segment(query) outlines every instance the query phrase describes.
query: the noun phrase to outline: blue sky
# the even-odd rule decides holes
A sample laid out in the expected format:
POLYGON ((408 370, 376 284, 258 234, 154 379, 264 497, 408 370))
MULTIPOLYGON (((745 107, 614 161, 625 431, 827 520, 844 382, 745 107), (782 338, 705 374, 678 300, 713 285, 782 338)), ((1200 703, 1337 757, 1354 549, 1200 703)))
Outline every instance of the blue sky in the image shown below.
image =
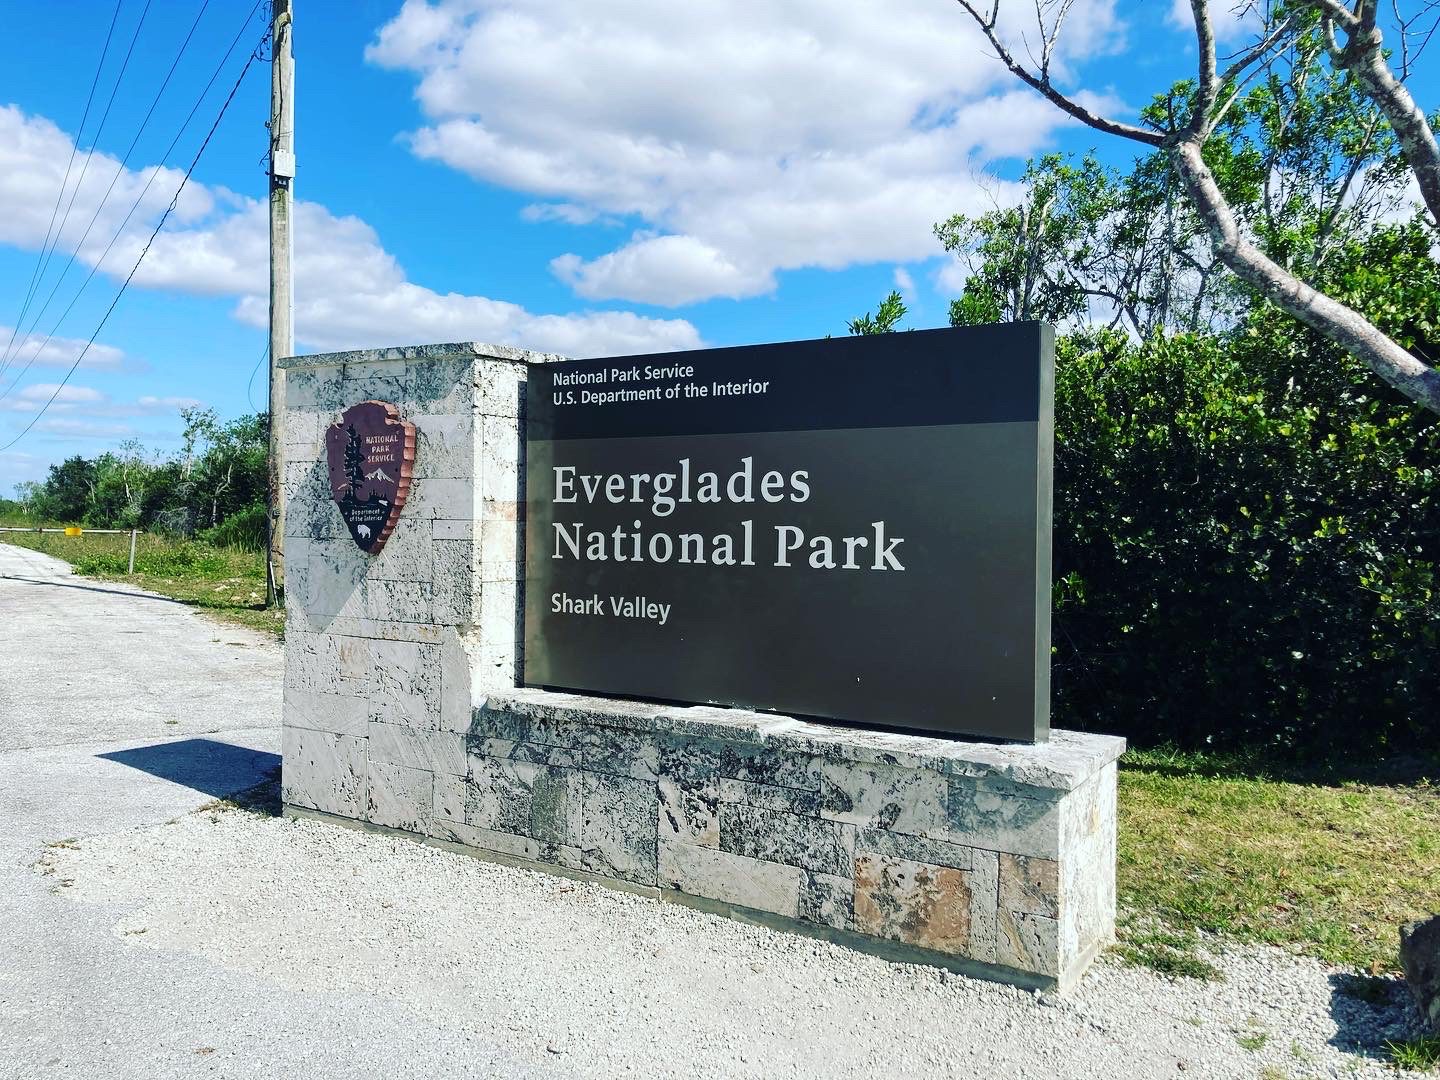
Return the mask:
MULTIPOLYGON (((958 6, 946 0, 831 5, 817 0, 610 0, 600 5, 568 0, 297 0, 296 351, 462 340, 492 341, 586 356, 813 337, 835 332, 899 284, 918 326, 941 325, 960 278, 929 229, 955 210, 983 211, 1010 194, 1006 181, 1028 154, 1093 146, 1120 162, 1132 148, 1070 125, 989 59, 958 6)), ((0 452, 0 493, 74 452, 91 455, 130 437, 162 453, 175 446, 181 404, 204 403, 228 418, 263 406, 266 291, 265 171, 269 64, 253 63, 171 219, 60 398, 17 445, 0 452)), ((152 0, 124 0, 70 176, 86 175, 0 383, 0 446, 28 425, 104 314, 264 29, 265 5, 245 24, 249 1, 199 0, 152 0), (167 160, 164 154, 237 32, 241 41, 167 160), (142 132, 141 124, 193 22, 196 31, 142 132), (98 124, 133 36, 134 50, 101 131, 98 124)), ((0 346, 11 336, 32 278, 115 7, 113 0, 71 0, 63 4, 7 4, 0 63, 0 346)), ((1192 63, 1193 39, 1168 1, 1079 0, 1064 42, 1063 81, 1126 116, 1192 63)))

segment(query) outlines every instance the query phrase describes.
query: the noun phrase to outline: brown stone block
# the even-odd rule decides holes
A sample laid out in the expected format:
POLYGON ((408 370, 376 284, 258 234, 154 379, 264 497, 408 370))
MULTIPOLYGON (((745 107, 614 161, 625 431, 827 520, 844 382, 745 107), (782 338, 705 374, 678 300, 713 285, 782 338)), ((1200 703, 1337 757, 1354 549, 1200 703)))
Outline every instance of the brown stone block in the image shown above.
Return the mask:
POLYGON ((971 922, 971 888, 967 871, 873 854, 860 854, 855 859, 854 927, 861 932, 952 954, 965 954, 970 944, 971 922))
POLYGON ((1053 860, 1003 853, 999 854, 999 906, 1009 911, 1058 918, 1059 863, 1053 860))

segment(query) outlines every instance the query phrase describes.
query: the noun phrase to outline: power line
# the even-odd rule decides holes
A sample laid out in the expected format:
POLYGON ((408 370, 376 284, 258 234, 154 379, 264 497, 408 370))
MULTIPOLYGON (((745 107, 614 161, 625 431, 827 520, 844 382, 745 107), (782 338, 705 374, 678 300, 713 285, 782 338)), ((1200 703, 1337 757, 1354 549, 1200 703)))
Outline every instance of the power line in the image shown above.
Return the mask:
POLYGON ((0 394, 0 399, 6 397, 18 384, 56 334, 116 244, 124 234, 125 227, 143 201, 150 188, 204 101, 264 0, 256 0, 241 26, 162 157, 160 165, 151 171, 147 181, 104 250, 44 340, 0 394))
MULTIPOLYGON (((125 168, 183 57, 208 6, 209 0, 204 0, 177 54, 150 105, 106 190, 53 286, 44 303, 31 324, 32 331, 46 312, 100 216, 125 168)), ((5 369, 0 365, 0 373, 5 369)))
MULTIPOLYGON (((42 281, 54 252, 58 249, 59 241, 87 172, 122 81, 127 70, 136 43, 153 0, 147 0, 143 9, 105 108, 82 167, 80 175, 72 192, 59 226, 55 232, 53 241, 48 252, 44 252, 39 276, 42 281)), ((4 359, 8 361, 8 352, 4 359)))
POLYGON ((240 87, 251 66, 260 56, 260 50, 270 32, 268 27, 239 74, 209 131, 184 175, 169 205, 144 246, 132 268, 89 339, 47 401, 19 434, 0 448, 0 452, 10 449, 32 429, 59 395, 102 330, 143 261, 151 246, 176 206, 183 191, 240 87))
POLYGON ((259 358, 254 366, 247 382, 247 399, 252 408, 257 413, 261 412, 253 399, 253 385, 256 374, 269 355, 270 345, 267 339, 266 344, 259 358))
MULTIPOLYGON (((8 357, 26 313, 37 288, 39 270, 45 251, 49 244, 80 142, 103 68, 123 0, 117 0, 112 18, 82 114, 82 119, 73 139, 70 155, 47 229, 19 314, 16 319, 3 355, 8 357)), ((4 370, 5 362, 0 362, 0 373, 4 370)))

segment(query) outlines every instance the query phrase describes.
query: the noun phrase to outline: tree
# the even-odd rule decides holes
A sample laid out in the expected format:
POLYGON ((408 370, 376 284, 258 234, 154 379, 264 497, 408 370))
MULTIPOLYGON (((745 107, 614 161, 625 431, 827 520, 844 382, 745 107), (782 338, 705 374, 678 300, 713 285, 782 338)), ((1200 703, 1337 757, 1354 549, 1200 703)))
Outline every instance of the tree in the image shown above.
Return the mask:
POLYGON ((850 335, 863 336, 894 332, 897 323, 907 314, 907 308, 899 292, 893 290, 879 305, 876 315, 872 317, 869 311, 846 324, 850 335))
POLYGON ((364 482, 363 466, 365 458, 357 431, 353 424, 348 427, 347 443, 344 453, 344 466, 349 485, 349 495, 351 499, 357 499, 359 490, 364 482))
MULTIPOLYGON (((1366 364, 1390 386, 1432 411, 1440 412, 1440 373, 1348 304, 1315 287, 1304 267, 1287 265, 1266 253, 1237 211, 1216 172, 1212 138, 1229 124, 1249 82, 1262 77, 1273 86, 1277 56, 1287 52, 1293 60, 1323 53, 1335 74, 1343 76, 1377 115, 1372 131, 1384 124, 1420 190, 1433 224, 1440 222, 1440 150, 1429 123, 1404 84, 1415 57, 1403 47, 1398 77, 1388 63, 1374 0, 1287 0, 1266 11, 1259 38, 1221 72, 1217 64, 1215 34, 1207 0, 1190 0, 1198 48, 1197 76, 1161 95, 1137 125, 1104 117, 1058 89, 1052 79, 1052 65, 1063 22, 1075 0, 1035 0, 1040 36, 1033 67, 1021 63, 1002 40, 997 25, 1001 0, 956 0, 980 28, 1007 68, 1064 112, 1099 131, 1122 137, 1159 151, 1207 234, 1215 257, 1256 293, 1366 364)), ((1401 24, 1402 45, 1410 24, 1401 24)), ((1346 206, 1343 198, 1336 201, 1337 213, 1346 206)))

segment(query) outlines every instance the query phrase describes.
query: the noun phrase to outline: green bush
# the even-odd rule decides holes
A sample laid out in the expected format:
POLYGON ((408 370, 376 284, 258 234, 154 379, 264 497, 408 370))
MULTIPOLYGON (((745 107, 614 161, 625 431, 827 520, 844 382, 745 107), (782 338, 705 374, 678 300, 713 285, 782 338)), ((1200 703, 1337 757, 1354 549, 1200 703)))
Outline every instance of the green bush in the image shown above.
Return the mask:
MULTIPOLYGON (((1057 364, 1053 674, 1056 724, 1123 733, 1138 743, 1284 752, 1293 757, 1440 750, 1435 701, 1440 698, 1440 589, 1440 419, 1399 398, 1355 363, 1273 311, 1260 310, 1232 335, 1159 338, 1139 347, 1115 335, 1093 334, 1063 340, 1057 364)), ((1440 293, 1434 288, 1407 311, 1418 318, 1440 293)))
POLYGON ((251 552, 263 551, 266 547, 267 507, 263 504, 253 504, 231 514, 215 527, 203 530, 198 534, 198 538, 215 547, 236 549, 251 552))

